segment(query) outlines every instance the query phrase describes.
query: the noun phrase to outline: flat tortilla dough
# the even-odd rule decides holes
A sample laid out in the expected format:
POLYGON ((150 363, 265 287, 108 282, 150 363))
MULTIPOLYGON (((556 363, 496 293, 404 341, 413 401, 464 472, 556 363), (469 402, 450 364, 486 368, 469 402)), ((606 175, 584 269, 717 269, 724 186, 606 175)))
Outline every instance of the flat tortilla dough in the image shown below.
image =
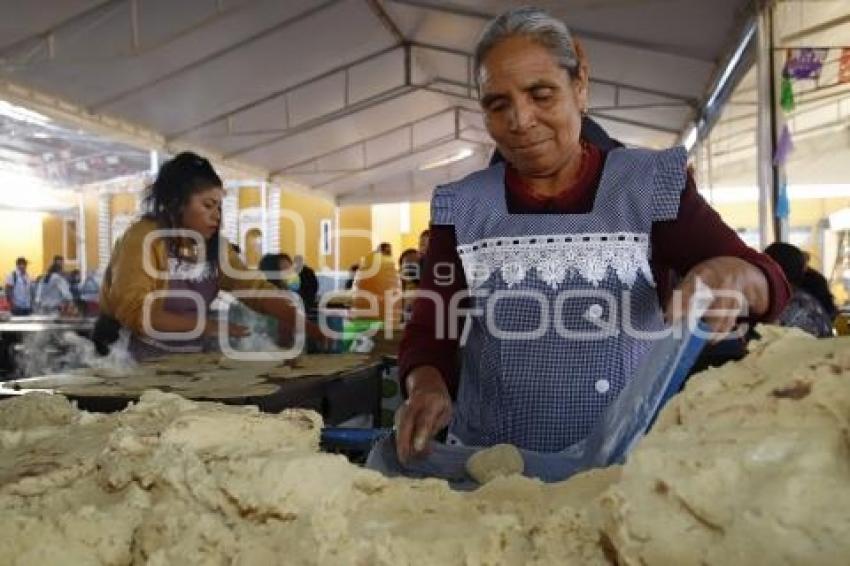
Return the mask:
POLYGON ((145 390, 155 388, 199 399, 224 399, 270 395, 280 390, 276 382, 307 377, 333 375, 361 367, 368 361, 368 356, 357 354, 306 355, 290 362, 274 361, 240 361, 228 358, 216 353, 174 355, 157 359, 129 368, 89 368, 25 381, 24 388, 49 389, 75 397, 138 397, 145 390))

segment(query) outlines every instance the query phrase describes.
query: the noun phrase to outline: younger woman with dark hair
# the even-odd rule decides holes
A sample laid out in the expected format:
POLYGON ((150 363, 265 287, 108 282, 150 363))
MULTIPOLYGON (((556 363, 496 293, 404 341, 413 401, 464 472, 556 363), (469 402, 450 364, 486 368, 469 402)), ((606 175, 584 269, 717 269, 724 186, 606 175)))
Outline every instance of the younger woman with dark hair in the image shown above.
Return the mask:
POLYGON ((284 282, 281 276, 281 269, 280 265, 281 261, 281 254, 264 254, 260 260, 258 265, 258 269, 270 283, 280 289, 285 287, 284 282))
MULTIPOLYGON (((232 247, 223 243, 220 234, 222 201, 225 195, 222 181, 208 160, 186 151, 163 164, 145 200, 147 213, 129 228, 116 245, 105 273, 101 293, 102 315, 95 327, 95 341, 100 352, 105 353, 122 331, 130 333, 130 352, 138 359, 158 356, 164 353, 202 351, 209 342, 203 338, 218 336, 219 322, 209 315, 209 306, 220 291, 263 291, 272 294, 260 297, 239 298, 251 309, 278 319, 283 327, 293 328, 297 317, 303 316, 283 295, 273 296, 278 289, 266 280, 260 272, 248 270, 232 247)), ((225 326, 231 336, 244 336, 249 332, 243 327, 232 324, 225 326)), ((320 339, 321 333, 317 327, 305 321, 308 335, 320 339)))
POLYGON ((63 256, 55 256, 53 262, 47 272, 37 285, 35 300, 35 311, 41 314, 75 314, 74 299, 68 282, 63 275, 63 256))

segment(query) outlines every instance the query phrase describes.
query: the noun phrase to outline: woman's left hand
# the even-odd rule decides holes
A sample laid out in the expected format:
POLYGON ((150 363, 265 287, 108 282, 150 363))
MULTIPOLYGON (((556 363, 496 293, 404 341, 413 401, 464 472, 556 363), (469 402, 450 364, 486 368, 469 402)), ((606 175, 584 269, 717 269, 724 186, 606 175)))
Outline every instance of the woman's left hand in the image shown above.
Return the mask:
POLYGON ((737 318, 764 314, 768 310, 770 298, 769 286, 766 277, 759 268, 737 257, 723 256, 709 259, 698 264, 691 269, 667 305, 666 316, 668 322, 675 322, 684 317, 693 305, 692 301, 700 282, 713 292, 713 299, 703 318, 715 335, 713 342, 719 341, 735 327, 737 318))

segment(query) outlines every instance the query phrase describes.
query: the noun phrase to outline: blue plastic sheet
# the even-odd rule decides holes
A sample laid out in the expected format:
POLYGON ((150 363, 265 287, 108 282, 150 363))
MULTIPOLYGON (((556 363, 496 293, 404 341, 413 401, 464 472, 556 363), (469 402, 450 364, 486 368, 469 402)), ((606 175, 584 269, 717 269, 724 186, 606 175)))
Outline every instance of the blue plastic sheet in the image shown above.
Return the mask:
MULTIPOLYGON (((587 470, 622 463, 653 422, 663 405, 680 389, 706 342, 708 330, 701 322, 695 331, 672 332, 654 345, 635 375, 603 414, 598 424, 587 438, 561 452, 549 453, 520 450, 525 463, 524 475, 549 482, 562 481, 577 473, 587 470)), ((431 441, 429 455, 402 464, 396 455, 394 434, 387 434, 378 440, 369 455, 366 466, 390 476, 434 477, 446 480, 456 489, 473 489, 478 485, 466 474, 465 465, 469 457, 483 448, 466 446, 453 446, 431 441)))

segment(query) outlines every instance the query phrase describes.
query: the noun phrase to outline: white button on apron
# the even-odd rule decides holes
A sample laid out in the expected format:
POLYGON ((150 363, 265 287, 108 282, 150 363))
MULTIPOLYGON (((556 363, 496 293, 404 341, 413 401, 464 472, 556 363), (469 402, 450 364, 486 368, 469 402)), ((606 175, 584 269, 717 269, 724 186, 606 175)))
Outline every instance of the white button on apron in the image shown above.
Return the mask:
POLYGON ((600 379, 595 382, 595 388, 598 393, 603 394, 607 393, 610 388, 610 382, 605 379, 600 379))
POLYGON ((591 319, 597 319, 601 318, 604 312, 602 305, 598 304, 592 304, 587 308, 586 312, 586 316, 591 319))

